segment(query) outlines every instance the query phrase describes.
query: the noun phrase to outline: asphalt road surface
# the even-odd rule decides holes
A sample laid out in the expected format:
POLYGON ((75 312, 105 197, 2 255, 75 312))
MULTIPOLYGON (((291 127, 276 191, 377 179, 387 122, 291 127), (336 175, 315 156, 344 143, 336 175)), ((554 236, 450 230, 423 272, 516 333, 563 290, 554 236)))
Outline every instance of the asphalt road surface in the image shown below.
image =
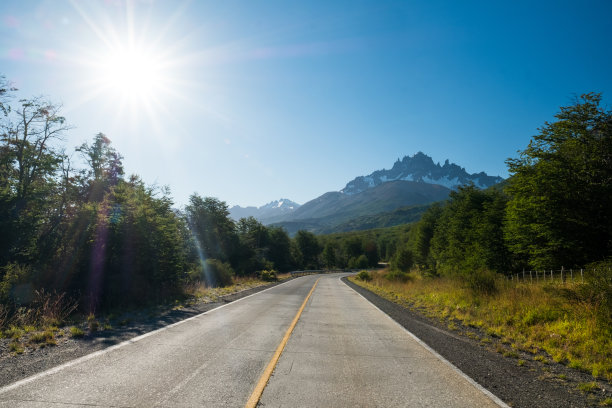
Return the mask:
POLYGON ((494 407, 503 404, 425 346, 339 279, 342 274, 307 276, 293 280, 119 345, 84 357, 0 389, 0 407, 56 407, 75 406, 132 407, 244 407, 255 388, 301 306, 317 279, 318 284, 304 308, 260 400, 261 407, 494 407))

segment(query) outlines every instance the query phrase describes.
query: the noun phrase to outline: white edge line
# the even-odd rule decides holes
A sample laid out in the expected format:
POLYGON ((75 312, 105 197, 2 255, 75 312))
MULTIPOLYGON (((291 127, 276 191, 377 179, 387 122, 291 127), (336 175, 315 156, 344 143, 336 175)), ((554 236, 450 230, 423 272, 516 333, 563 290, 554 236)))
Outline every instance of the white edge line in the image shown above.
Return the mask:
MULTIPOLYGON (((487 396, 494 402, 501 407, 506 408, 511 408, 498 397, 492 393, 462 371, 457 367, 434 350, 415 335, 370 301, 345 282, 342 282, 348 287, 365 300, 373 307, 379 311, 400 327, 419 344, 436 357, 465 379, 472 385, 487 396)), ((342 277, 338 280, 342 281, 342 277)))
POLYGON ((222 305, 215 308, 163 327, 146 333, 120 343, 92 353, 83 356, 60 365, 5 386, 0 389, 0 394, 3 394, 14 389, 39 379, 56 373, 62 370, 79 364, 110 352, 136 342, 153 335, 177 326, 184 323, 238 302, 253 296, 288 283, 299 278, 296 278, 280 284, 272 286, 263 290, 222 305))

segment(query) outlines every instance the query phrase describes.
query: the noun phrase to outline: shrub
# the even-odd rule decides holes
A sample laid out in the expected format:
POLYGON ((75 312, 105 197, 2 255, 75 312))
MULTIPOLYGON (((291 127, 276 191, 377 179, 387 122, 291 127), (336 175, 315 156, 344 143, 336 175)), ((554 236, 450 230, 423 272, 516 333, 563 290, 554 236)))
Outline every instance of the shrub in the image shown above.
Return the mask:
POLYGON ((96 319, 94 314, 92 313, 88 315, 87 320, 88 326, 91 333, 96 332, 99 328, 99 323, 96 319))
POLYGON ((372 280, 372 276, 371 275, 368 271, 364 270, 362 270, 357 274, 357 278, 361 280, 361 281, 368 282, 372 280))
POLYGON ((469 274, 464 278, 468 286, 474 293, 478 294, 491 295, 497 293, 498 289, 497 282, 497 274, 489 270, 481 269, 469 274))
POLYGON ((407 248, 400 248, 397 252, 393 258, 391 262, 393 269, 397 269, 399 271, 407 272, 414 264, 414 256, 412 252, 407 248))
POLYGON ((278 280, 277 276, 277 272, 274 270, 263 270, 258 273, 260 279, 264 281, 270 282, 278 280))
POLYGON ((369 267, 369 262, 367 256, 363 254, 356 258, 354 257, 349 260, 348 264, 348 268, 351 269, 363 269, 369 267))
POLYGON ((391 281, 395 281, 406 282, 410 280, 411 280, 411 278, 409 274, 401 270, 397 269, 391 269, 385 276, 386 279, 391 281))
POLYGON ((598 317, 608 323, 612 322, 612 259, 604 262, 596 263, 588 265, 588 271, 585 276, 585 283, 578 288, 578 294, 581 299, 593 305, 598 312, 598 317))
POLYGON ((10 303, 14 303, 18 305, 29 303, 32 299, 33 292, 32 291, 31 280, 32 271, 30 267, 26 265, 22 265, 15 263, 10 263, 1 268, 0 275, 2 278, 0 281, 0 302, 7 304, 10 303))
POLYGON ((223 287, 231 285, 233 282, 234 272, 229 263, 226 263, 216 259, 207 259, 204 268, 205 280, 208 286, 215 287, 223 287))
POLYGON ((43 289, 42 290, 34 292, 34 298, 33 305, 39 314, 43 324, 60 325, 77 309, 79 305, 77 301, 66 296, 67 293, 47 292, 43 289))
POLYGON ((71 327, 70 328, 70 335, 74 338, 80 338, 84 336, 85 334, 83 330, 78 327, 73 326, 71 327))

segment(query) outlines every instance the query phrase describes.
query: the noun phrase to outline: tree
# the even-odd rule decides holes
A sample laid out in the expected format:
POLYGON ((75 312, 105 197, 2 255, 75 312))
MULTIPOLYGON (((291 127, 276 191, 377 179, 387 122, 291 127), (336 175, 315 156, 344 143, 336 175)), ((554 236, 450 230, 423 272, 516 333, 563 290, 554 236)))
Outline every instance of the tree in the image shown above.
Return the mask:
POLYGON ((111 186, 117 185, 118 181, 123 177, 124 171, 122 161, 123 157, 111 146, 111 140, 102 133, 98 133, 94 137, 92 144, 84 143, 75 150, 81 153, 89 166, 87 174, 88 178, 87 194, 89 200, 99 201, 111 186))
POLYGON ((307 269, 317 269, 319 266, 318 257, 322 250, 315 235, 313 233, 303 230, 297 232, 295 239, 301 253, 303 261, 303 266, 307 269))
POLYGON ((228 261, 234 266, 238 261, 235 250, 238 243, 238 237, 235 224, 229 217, 229 211, 226 203, 215 198, 211 197, 202 198, 197 194, 193 194, 189 200, 189 204, 185 209, 189 226, 194 238, 197 242, 198 247, 202 251, 204 258, 214 258, 224 262, 228 261))
POLYGON ((401 247, 396 253, 392 260, 391 265, 393 268, 403 272, 408 272, 414 264, 414 258, 412 252, 406 247, 401 247))
MULTIPOLYGON (((65 122, 65 118, 59 114, 61 108, 41 98, 21 99, 16 107, 9 106, 6 100, 2 100, 2 109, 4 116, 0 138, 0 226, 0 264, 13 260, 21 260, 32 259, 36 241, 42 225, 46 222, 45 214, 49 206, 50 198, 55 192, 57 171, 63 156, 55 145, 65 131, 70 128, 65 122)), ((6 88, 3 84, 0 88, 5 90, 0 96, 6 96, 6 88)))
POLYGON ((327 269, 331 269, 337 266, 337 260, 336 251, 338 250, 337 245, 333 242, 330 241, 325 244, 322 254, 323 263, 327 269))
POLYGON ((573 105, 562 107, 555 122, 545 122, 538 135, 534 136, 525 150, 520 153, 518 158, 506 160, 511 174, 507 189, 510 199, 506 213, 505 238, 511 250, 517 255, 519 260, 535 268, 550 268, 582 266, 589 262, 601 260, 612 255, 612 161, 612 112, 601 107, 601 94, 589 93, 578 98, 573 105))

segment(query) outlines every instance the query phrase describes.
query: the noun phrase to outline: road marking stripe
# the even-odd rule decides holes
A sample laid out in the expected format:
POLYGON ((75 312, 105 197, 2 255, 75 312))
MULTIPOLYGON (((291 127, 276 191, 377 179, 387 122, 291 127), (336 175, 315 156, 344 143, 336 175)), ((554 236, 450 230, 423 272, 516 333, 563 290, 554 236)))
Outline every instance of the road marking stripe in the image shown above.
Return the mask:
POLYGON ((318 278, 311 289, 286 332, 264 372, 261 376, 257 384, 245 406, 245 408, 254 408, 256 407, 267 384, 284 349, 306 305, 308 301, 315 289, 320 278, 318 278))
POLYGON ((63 364, 15 382, 0 388, 0 394, 2 394, 36 380, 56 373, 64 369, 81 363, 123 347, 127 345, 135 343, 143 339, 158 333, 213 312, 269 290, 294 281, 295 279, 290 280, 244 297, 217 307, 207 311, 152 331, 146 333, 123 342, 83 356, 74 360, 69 361, 63 364))
MULTIPOLYGON (((471 378, 457 367, 434 350, 432 348, 390 316, 350 286, 345 281, 343 283, 348 287, 365 300, 369 304, 400 327, 412 338, 419 344, 441 361, 450 367, 454 371, 468 381, 470 384, 483 393, 499 406, 503 408, 511 408, 498 397, 471 378)), ((342 281, 342 276, 338 279, 342 281)))

